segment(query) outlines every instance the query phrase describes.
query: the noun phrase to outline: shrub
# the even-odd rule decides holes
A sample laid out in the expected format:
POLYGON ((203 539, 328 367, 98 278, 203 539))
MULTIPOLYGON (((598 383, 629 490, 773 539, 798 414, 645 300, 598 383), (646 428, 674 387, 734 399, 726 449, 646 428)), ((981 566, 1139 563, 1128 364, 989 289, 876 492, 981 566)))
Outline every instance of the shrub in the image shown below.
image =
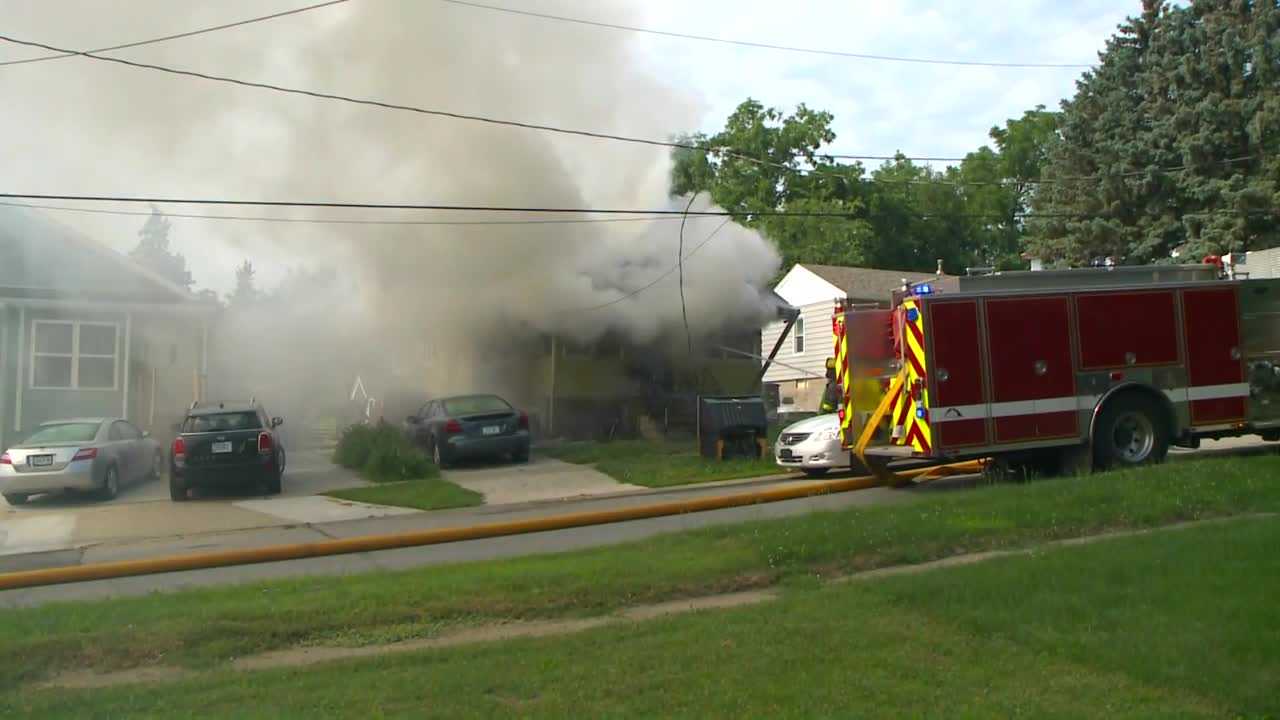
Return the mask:
POLYGON ((381 423, 375 426, 359 424, 348 427, 341 435, 333 458, 338 465, 359 471, 368 479, 375 482, 390 482, 433 477, 439 473, 434 465, 393 426, 381 423))

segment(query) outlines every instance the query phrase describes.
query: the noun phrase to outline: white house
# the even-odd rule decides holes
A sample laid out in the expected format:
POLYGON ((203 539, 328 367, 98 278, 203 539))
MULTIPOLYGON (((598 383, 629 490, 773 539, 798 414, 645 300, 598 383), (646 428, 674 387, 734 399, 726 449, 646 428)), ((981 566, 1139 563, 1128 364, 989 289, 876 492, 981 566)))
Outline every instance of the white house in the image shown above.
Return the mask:
POLYGON ((1237 272, 1247 273, 1248 277, 1257 279, 1264 278, 1280 278, 1280 247, 1257 251, 1248 251, 1244 264, 1237 266, 1237 272))
MULTIPOLYGON (((800 316, 762 379, 767 384, 777 384, 780 412, 813 412, 817 410, 825 384, 825 360, 833 355, 832 318, 835 300, 846 299, 860 303, 882 303, 887 307, 893 291, 900 288, 904 281, 914 282, 936 278, 935 274, 809 264, 796 264, 774 288, 775 293, 792 306, 800 309, 800 316)), ((766 325, 761 332, 761 347, 766 354, 773 348, 786 325, 785 321, 779 320, 766 325)))

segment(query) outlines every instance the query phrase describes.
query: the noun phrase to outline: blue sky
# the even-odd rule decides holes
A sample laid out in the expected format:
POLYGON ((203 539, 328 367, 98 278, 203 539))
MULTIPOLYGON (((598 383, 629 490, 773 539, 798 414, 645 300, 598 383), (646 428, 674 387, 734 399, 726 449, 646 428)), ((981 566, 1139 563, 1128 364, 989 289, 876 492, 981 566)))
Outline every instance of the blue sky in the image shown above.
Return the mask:
MULTIPOLYGON (((1023 69, 921 65, 814 56, 647 36, 639 42, 655 67, 704 99, 703 130, 718 130, 725 116, 747 95, 773 106, 792 108, 801 102, 836 114, 837 149, 858 154, 961 155, 987 141, 988 128, 1039 104, 1052 108, 1073 92, 1079 69, 1023 69)), ((1140 10, 1138 2, 1121 0, 1005 0, 879 2, 818 0, 784 3, 767 0, 705 0, 698 2, 653 0, 636 4, 645 27, 777 44, 872 54, 1005 62, 1092 63, 1117 24, 1140 10)), ((608 3, 584 4, 583 16, 606 20, 608 3)))

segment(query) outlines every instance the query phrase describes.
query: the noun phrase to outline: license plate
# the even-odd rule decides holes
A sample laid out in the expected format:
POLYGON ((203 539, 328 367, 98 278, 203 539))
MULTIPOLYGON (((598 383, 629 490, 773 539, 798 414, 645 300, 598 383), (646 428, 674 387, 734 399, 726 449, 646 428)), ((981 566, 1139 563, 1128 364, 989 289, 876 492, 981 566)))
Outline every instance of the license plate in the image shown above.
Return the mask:
POLYGON ((792 459, 793 455, 792 450, 784 449, 779 451, 779 457, 787 460, 792 459))
POLYGON ((53 455, 33 455, 28 458, 28 463, 32 466, 36 467, 47 466, 51 466, 53 463, 53 455))
POLYGON ((211 446, 211 452, 216 454, 229 453, 232 451, 232 444, 229 440, 224 442, 214 442, 211 446))
POLYGON ((495 435, 501 432, 501 426, 486 426, 482 428, 482 435, 495 435))

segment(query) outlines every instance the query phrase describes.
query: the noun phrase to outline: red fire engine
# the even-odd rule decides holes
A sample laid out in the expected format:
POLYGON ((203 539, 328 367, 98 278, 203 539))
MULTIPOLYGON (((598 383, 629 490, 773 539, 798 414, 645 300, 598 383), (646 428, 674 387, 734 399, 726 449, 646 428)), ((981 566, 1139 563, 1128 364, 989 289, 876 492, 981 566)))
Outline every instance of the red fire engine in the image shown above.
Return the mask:
POLYGON ((847 398, 841 409, 845 446, 873 466, 904 458, 944 461, 984 457, 1040 463, 1066 461, 1076 469, 1161 461, 1170 445, 1196 447, 1201 439, 1251 434, 1280 441, 1280 280, 1228 278, 1219 262, 1202 265, 1119 267, 974 275, 904 286, 887 309, 853 308, 839 302, 833 323, 839 374, 847 398), (854 390, 859 378, 880 375, 883 389, 876 407, 858 401, 854 390))

